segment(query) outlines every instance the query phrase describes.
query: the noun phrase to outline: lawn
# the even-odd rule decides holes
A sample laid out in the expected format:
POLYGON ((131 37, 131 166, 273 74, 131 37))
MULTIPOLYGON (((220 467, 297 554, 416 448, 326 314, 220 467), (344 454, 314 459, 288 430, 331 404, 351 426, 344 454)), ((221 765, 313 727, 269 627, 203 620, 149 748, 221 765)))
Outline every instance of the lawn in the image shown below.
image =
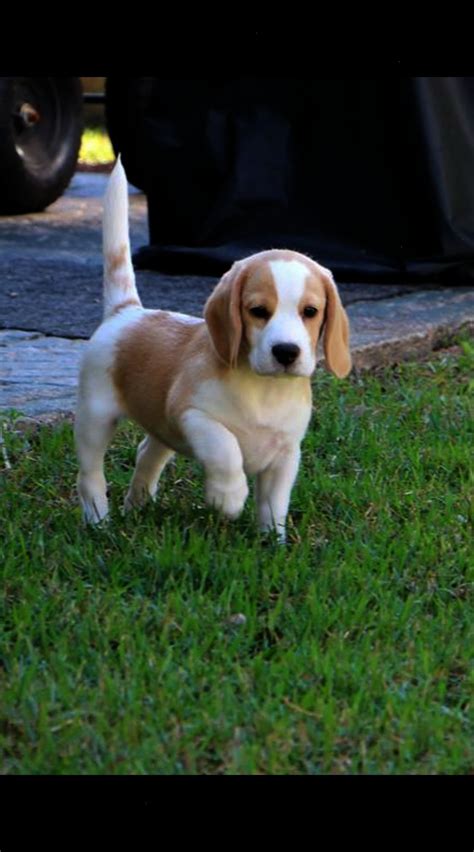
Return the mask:
POLYGON ((468 342, 420 362, 337 380, 320 370, 315 379, 315 411, 292 501, 288 546, 265 540, 255 532, 253 500, 236 523, 227 522, 203 506, 203 475, 194 464, 180 459, 165 471, 159 503, 123 520, 119 510, 131 472, 139 431, 123 424, 110 452, 107 467, 113 510, 110 522, 102 529, 83 529, 74 490, 76 471, 70 423, 26 433, 4 419, 3 471, 1 476, 2 552, 2 610, 0 626, 0 771, 5 774, 175 774, 470 773, 474 772, 472 590, 474 557, 472 533, 474 346, 468 342))
POLYGON ((115 157, 110 139, 105 129, 97 127, 85 128, 82 136, 79 154, 79 163, 89 165, 98 165, 107 164, 114 161, 115 157))

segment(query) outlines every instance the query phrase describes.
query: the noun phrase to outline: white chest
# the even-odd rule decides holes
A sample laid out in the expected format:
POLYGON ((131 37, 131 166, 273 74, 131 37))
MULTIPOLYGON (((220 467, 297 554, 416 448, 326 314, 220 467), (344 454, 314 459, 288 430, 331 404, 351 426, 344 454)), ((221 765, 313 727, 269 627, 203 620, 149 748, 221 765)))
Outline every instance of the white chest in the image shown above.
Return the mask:
POLYGON ((243 374, 237 373, 226 381, 210 380, 203 383, 197 390, 193 399, 193 405, 224 425, 237 437, 244 459, 244 467, 247 474, 254 474, 266 468, 279 454, 287 452, 289 447, 300 443, 306 431, 311 413, 311 397, 308 379, 298 377, 265 377, 249 373, 243 374))

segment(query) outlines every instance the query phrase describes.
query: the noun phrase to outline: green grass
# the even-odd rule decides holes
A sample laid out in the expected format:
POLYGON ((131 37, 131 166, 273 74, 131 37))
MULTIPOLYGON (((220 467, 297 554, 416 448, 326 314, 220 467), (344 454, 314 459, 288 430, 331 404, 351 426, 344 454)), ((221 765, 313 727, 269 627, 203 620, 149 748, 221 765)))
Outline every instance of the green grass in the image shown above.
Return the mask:
POLYGON ((109 137, 106 131, 100 128, 86 128, 83 133, 79 155, 79 162, 90 165, 105 164, 114 161, 115 157, 109 137))
POLYGON ((171 463, 164 476, 160 502, 122 521, 119 510, 133 464, 139 430, 124 425, 109 453, 107 471, 111 485, 112 519, 102 530, 82 528, 74 490, 76 471, 70 424, 40 430, 29 438, 4 424, 5 447, 11 468, 2 475, 3 554, 1 560, 3 602, 0 625, 0 771, 4 773, 227 773, 470 773, 474 772, 472 586, 474 557, 472 545, 473 346, 465 341, 462 351, 339 382, 321 371, 315 382, 315 416, 304 446, 302 467, 293 495, 288 546, 267 543, 256 534, 252 500, 237 523, 228 523, 204 507, 202 473, 190 462, 171 463), (246 623, 232 624, 231 616, 244 613, 246 623))

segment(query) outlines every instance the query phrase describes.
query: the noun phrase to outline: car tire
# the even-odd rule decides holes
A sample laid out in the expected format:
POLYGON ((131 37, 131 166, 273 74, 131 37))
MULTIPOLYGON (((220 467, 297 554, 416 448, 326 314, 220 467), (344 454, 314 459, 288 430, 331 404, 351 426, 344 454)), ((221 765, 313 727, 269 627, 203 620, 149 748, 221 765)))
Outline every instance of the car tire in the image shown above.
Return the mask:
POLYGON ((43 210, 61 196, 75 171, 81 140, 83 120, 83 97, 80 77, 0 77, 0 213, 5 215, 37 212, 43 210))

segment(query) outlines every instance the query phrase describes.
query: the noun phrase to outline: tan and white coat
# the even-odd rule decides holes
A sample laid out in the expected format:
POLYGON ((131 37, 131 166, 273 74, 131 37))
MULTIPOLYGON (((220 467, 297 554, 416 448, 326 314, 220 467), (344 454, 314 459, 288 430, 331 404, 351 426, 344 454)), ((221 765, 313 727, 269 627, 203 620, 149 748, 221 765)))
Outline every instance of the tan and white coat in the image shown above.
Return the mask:
POLYGON ((148 434, 138 447, 136 467, 125 501, 125 510, 137 506, 155 495, 162 470, 175 452, 198 459, 205 469, 207 501, 232 519, 240 514, 248 494, 247 475, 257 476, 257 503, 261 530, 274 529, 283 541, 291 490, 298 471, 301 444, 311 416, 311 376, 316 366, 316 347, 322 330, 327 367, 338 377, 346 376, 351 368, 348 321, 330 272, 301 253, 270 249, 235 263, 217 285, 206 304, 203 319, 167 311, 143 309, 137 292, 129 248, 127 181, 119 159, 110 179, 104 202, 104 319, 88 344, 82 363, 75 430, 79 467, 78 492, 86 522, 99 523, 108 513, 103 458, 118 421, 123 415, 136 421, 148 434))

